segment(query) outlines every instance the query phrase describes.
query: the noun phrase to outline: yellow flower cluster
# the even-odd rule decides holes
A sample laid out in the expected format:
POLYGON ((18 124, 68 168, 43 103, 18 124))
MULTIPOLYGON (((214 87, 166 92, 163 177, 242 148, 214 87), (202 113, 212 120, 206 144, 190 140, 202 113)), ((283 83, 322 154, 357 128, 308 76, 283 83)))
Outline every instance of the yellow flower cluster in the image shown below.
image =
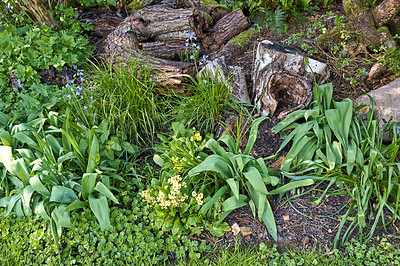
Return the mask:
POLYGON ((173 208, 179 207, 189 198, 185 193, 181 192, 181 187, 186 187, 186 183, 182 181, 180 175, 175 175, 168 179, 167 183, 169 184, 163 187, 169 192, 166 196, 162 191, 159 191, 157 198, 153 197, 151 194, 152 190, 145 190, 138 194, 143 197, 145 201, 154 205, 158 205, 164 209, 166 209, 170 206, 175 207, 173 208))
POLYGON ((194 191, 193 190, 192 195, 195 199, 196 198, 198 205, 202 205, 203 203, 202 198, 203 200, 203 194, 201 193, 197 193, 194 191))
POLYGON ((194 136, 192 136, 190 140, 193 141, 201 141, 202 139, 201 134, 200 136, 200 132, 194 130, 194 136))

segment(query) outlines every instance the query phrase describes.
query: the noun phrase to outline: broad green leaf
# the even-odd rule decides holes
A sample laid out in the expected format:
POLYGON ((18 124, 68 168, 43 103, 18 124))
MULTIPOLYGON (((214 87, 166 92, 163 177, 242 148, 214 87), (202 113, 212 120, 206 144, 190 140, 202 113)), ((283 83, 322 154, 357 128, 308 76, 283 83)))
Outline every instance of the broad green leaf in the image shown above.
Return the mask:
POLYGON ((67 206, 64 210, 65 211, 69 212, 79 209, 85 209, 89 206, 88 205, 86 202, 77 200, 73 202, 67 206))
POLYGON ((35 146, 36 146, 36 143, 32 138, 28 136, 28 132, 26 131, 21 131, 23 132, 19 132, 13 135, 13 139, 14 138, 20 141, 21 143, 30 145, 35 146))
POLYGON ((272 209, 268 200, 265 200, 265 208, 263 213, 262 214, 262 219, 264 222, 269 232, 275 241, 277 241, 277 230, 275 221, 272 209))
POLYGON ((235 142, 231 135, 230 134, 226 134, 222 136, 219 138, 219 142, 220 141, 224 142, 227 146, 229 151, 235 154, 236 154, 236 147, 235 142))
POLYGON ((4 216, 8 216, 13 210, 14 209, 16 204, 17 204, 17 202, 21 200, 21 194, 17 194, 13 196, 12 196, 9 202, 7 207, 7 211, 5 212, 4 216))
POLYGON ((296 110, 288 115, 288 116, 279 123, 272 128, 272 131, 271 129, 272 134, 277 134, 283 130, 285 130, 287 126, 291 125, 292 123, 301 118, 304 117, 306 110, 296 110))
POLYGON ((21 159, 14 160, 11 164, 14 170, 14 172, 18 177, 25 185, 29 184, 29 180, 30 172, 25 164, 24 160, 23 158, 19 158, 21 159))
POLYGON ((89 196, 94 190, 96 182, 97 177, 97 173, 85 173, 82 178, 81 189, 82 196, 84 200, 87 200, 89 196))
POLYGON ((153 159, 155 163, 161 167, 163 166, 165 162, 164 161, 158 154, 157 154, 153 156, 153 159))
POLYGON ((70 217, 70 213, 67 211, 65 211, 66 207, 65 205, 60 205, 54 209, 51 216, 52 218, 56 223, 59 234, 60 236, 61 234, 61 228, 63 227, 70 228, 71 226, 70 217))
POLYGON ((223 186, 216 192, 212 198, 205 203, 199 211, 198 213, 199 215, 203 215, 207 212, 209 208, 211 208, 214 203, 215 203, 229 190, 228 187, 224 186, 223 186))
POLYGON ((25 158, 29 160, 32 160, 36 157, 35 156, 32 151, 33 150, 27 149, 16 149, 16 151, 23 157, 21 158, 25 158))
POLYGON ((219 237, 223 236, 225 232, 231 231, 231 227, 226 223, 225 222, 223 223, 211 223, 205 226, 206 230, 207 230, 214 236, 219 237))
POLYGON ((304 180, 293 181, 287 184, 273 190, 269 191, 268 195, 270 196, 273 195, 281 194, 299 187, 308 186, 314 184, 314 180, 312 179, 302 179, 304 180))
POLYGON ((331 129, 336 137, 342 145, 346 148, 348 147, 349 133, 351 123, 353 114, 353 105, 351 99, 345 99, 341 102, 336 102, 337 109, 330 109, 325 111, 325 115, 328 123, 331 129))
POLYGON ((12 166, 13 157, 12 154, 12 147, 8 146, 0 146, 0 160, 6 168, 8 172, 15 175, 14 169, 12 166))
POLYGON ((235 197, 239 200, 239 182, 237 181, 233 178, 230 178, 226 180, 226 181, 231 189, 232 192, 235 197))
POLYGON ((36 206, 35 211, 35 213, 42 217, 44 219, 48 221, 51 221, 51 219, 49 215, 47 213, 44 205, 45 203, 44 201, 40 201, 36 206))
POLYGON ((50 197, 50 193, 42 183, 41 180, 38 175, 35 175, 29 179, 29 182, 32 187, 39 193, 43 196, 46 197, 50 197))
POLYGON ((46 138, 46 142, 57 155, 57 158, 60 154, 61 148, 62 148, 60 144, 56 138, 54 136, 50 135, 46 135, 45 140, 46 138))
POLYGON ((163 223, 162 229, 163 231, 167 231, 171 230, 174 224, 175 220, 175 219, 179 219, 180 218, 170 217, 163 223))
POLYGON ((111 226, 110 221, 110 217, 109 208, 108 204, 107 199, 105 196, 101 195, 100 194, 98 198, 94 197, 91 193, 91 195, 89 195, 89 205, 91 209, 98 221, 100 226, 101 230, 107 230, 111 226))
POLYGON ((215 139, 211 139, 206 142, 206 147, 212 151, 215 155, 221 156, 224 160, 229 161, 230 156, 229 155, 220 145, 215 139))
POLYGON ((99 182, 98 182, 95 187, 96 188, 93 188, 101 194, 105 196, 109 199, 113 201, 114 203, 119 204, 118 200, 115 197, 112 193, 103 183, 99 182))
POLYGON ((28 216, 32 215, 32 210, 30 205, 31 201, 31 197, 35 190, 30 186, 29 185, 25 187, 21 195, 22 205, 25 215, 28 216))
POLYGON ((3 144, 3 146, 14 146, 12 145, 13 143, 12 138, 10 133, 7 131, 1 128, 0 129, 0 138, 3 144))
POLYGON ((247 179, 254 188, 256 190, 264 194, 268 194, 268 192, 261 176, 258 170, 254 167, 249 167, 247 171, 243 173, 247 179))
MULTIPOLYGON (((265 207, 265 201, 267 200, 266 196, 267 195, 259 192, 260 191, 255 190, 253 186, 248 182, 246 182, 246 185, 250 194, 252 201, 257 209, 258 213, 258 217, 260 221, 262 219, 262 215, 264 211, 265 207)), ((255 209, 254 211, 253 209, 253 215, 254 213, 255 209)))
POLYGON ((256 161, 260 167, 262 171, 262 173, 266 176, 270 175, 269 174, 268 169, 265 162, 263 158, 258 158, 256 161))
POLYGON ((88 162, 86 172, 89 173, 93 173, 95 170, 100 161, 99 144, 98 140, 94 132, 94 131, 93 127, 90 132, 91 136, 91 141, 89 145, 89 151, 88 162))
POLYGON ((73 190, 69 188, 61 186, 54 186, 52 187, 51 198, 50 196, 49 202, 53 202, 64 203, 68 204, 73 202, 79 199, 73 190))
POLYGON ((217 155, 213 154, 215 155, 208 156, 205 160, 195 167, 188 172, 188 175, 191 176, 195 175, 201 172, 208 171, 214 171, 220 174, 223 179, 227 179, 233 177, 233 171, 227 162, 221 156, 217 155))
POLYGON ((74 149, 77 155, 78 159, 81 163, 82 165, 84 162, 84 158, 81 151, 80 150, 79 146, 75 140, 74 140, 70 134, 63 129, 61 129, 64 137, 65 135, 67 139, 74 149))
POLYGON ((222 209, 224 212, 233 210, 244 206, 247 205, 248 201, 248 197, 242 194, 240 194, 238 199, 234 196, 231 197, 225 200, 222 205, 222 209))
POLYGON ((11 117, 2 112, 0 112, 0 122, 2 125, 3 126, 7 126, 9 121, 10 121, 11 117))
POLYGON ((181 223, 180 219, 178 218, 176 218, 173 225, 172 232, 173 235, 177 235, 180 231, 182 226, 181 223))
POLYGON ((253 121, 252 125, 251 126, 250 132, 247 144, 245 150, 244 154, 249 155, 253 148, 255 142, 257 138, 258 132, 258 127, 260 123, 266 119, 268 118, 263 116, 262 116, 253 121))
POLYGON ((264 178, 263 179, 263 180, 265 184, 269 184, 273 186, 277 186, 275 185, 279 184, 280 180, 278 177, 274 176, 268 176, 264 178))

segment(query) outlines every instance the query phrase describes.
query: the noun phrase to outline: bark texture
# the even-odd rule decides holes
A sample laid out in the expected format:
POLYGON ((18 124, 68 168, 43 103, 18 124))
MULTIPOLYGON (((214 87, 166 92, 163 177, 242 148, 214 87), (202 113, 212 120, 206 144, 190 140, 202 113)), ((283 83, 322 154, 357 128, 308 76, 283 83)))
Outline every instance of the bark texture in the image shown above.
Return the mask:
POLYGON ((400 1, 398 0, 385 0, 380 4, 373 8, 373 14, 376 25, 376 27, 380 27, 386 24, 390 21, 399 13, 400 9, 400 1))
POLYGON ((254 104, 261 110, 263 115, 268 116, 272 116, 276 112, 278 105, 281 105, 280 112, 277 117, 282 119, 292 112, 305 107, 309 104, 312 98, 312 90, 314 83, 313 72, 320 79, 324 79, 328 77, 327 67, 325 63, 300 55, 288 47, 268 41, 263 41, 258 44, 254 66, 253 76, 254 104), (306 57, 310 65, 306 65, 304 61, 306 57))
POLYGON ((48 13, 48 8, 43 1, 39 0, 18 0, 18 3, 23 10, 28 13, 32 14, 37 21, 40 27, 41 26, 46 25, 51 28, 56 30, 59 26, 50 13, 49 11, 48 13))

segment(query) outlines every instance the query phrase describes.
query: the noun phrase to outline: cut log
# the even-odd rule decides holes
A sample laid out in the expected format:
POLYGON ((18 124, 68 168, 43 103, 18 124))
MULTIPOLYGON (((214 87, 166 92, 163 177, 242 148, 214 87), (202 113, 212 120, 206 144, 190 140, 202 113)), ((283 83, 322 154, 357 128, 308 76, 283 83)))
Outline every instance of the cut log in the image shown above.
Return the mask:
POLYGON ((311 101, 314 82, 313 72, 321 83, 329 77, 326 64, 308 57, 287 46, 265 40, 258 44, 254 66, 253 77, 254 103, 261 111, 264 116, 273 116, 279 105, 281 105, 277 118, 282 119, 295 110, 301 109, 307 106, 311 101), (305 59, 310 63, 305 65, 305 59))
POLYGON ((160 58, 178 61, 179 60, 181 59, 180 56, 185 54, 186 46, 185 48, 185 43, 186 42, 177 40, 177 41, 152 42, 146 42, 141 45, 143 52, 148 55, 160 58))
POLYGON ((227 42, 235 36, 243 31, 248 28, 250 24, 248 20, 244 15, 241 9, 238 8, 220 19, 216 23, 212 29, 212 31, 202 40, 202 44, 204 48, 208 48, 208 53, 218 50, 221 46, 227 42))
POLYGON ((136 12, 132 15, 133 20, 141 22, 141 26, 145 28, 148 35, 143 37, 149 37, 157 41, 164 40, 186 40, 189 30, 192 30, 198 38, 202 38, 204 29, 205 30, 209 27, 207 20, 202 13, 195 9, 176 9, 169 5, 156 5, 152 6, 146 7, 136 12))

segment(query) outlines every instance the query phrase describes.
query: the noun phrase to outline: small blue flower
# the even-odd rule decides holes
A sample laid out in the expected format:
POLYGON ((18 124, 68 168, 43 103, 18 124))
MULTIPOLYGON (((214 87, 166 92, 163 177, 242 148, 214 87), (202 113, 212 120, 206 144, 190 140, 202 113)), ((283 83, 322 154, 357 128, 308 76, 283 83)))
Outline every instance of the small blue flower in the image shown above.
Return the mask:
POLYGON ((88 107, 87 106, 83 106, 83 108, 85 111, 88 107))
POLYGON ((77 70, 77 65, 73 65, 73 69, 76 70, 77 70))
POLYGON ((73 95, 69 94, 66 96, 70 99, 73 97, 71 96, 73 95))
POLYGON ((194 60, 195 59, 194 55, 191 55, 189 59, 192 60, 194 60))
POLYGON ((80 95, 82 92, 79 90, 77 90, 76 93, 76 95, 80 95))
POLYGON ((89 99, 92 100, 93 100, 93 96, 90 96, 89 99))
POLYGON ((67 81, 70 79, 69 76, 67 76, 65 77, 67 81))

